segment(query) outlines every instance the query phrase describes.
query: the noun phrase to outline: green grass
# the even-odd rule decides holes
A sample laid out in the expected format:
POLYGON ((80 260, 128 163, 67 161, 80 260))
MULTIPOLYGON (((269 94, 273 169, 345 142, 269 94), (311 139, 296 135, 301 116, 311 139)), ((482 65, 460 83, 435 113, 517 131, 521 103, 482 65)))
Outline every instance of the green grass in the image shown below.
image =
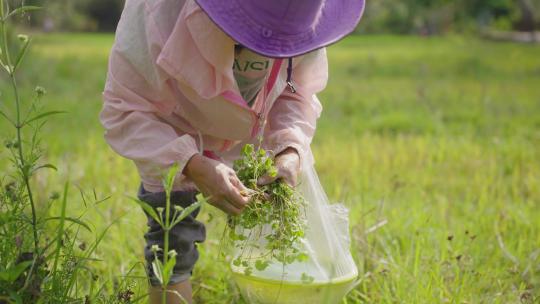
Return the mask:
MULTIPOLYGON (((345 303, 532 303, 540 300, 540 136, 540 52, 539 46, 487 42, 459 36, 435 38, 381 36, 350 37, 329 49, 331 75, 326 91, 320 95, 324 109, 313 146, 318 172, 331 199, 345 202, 351 209, 353 253, 361 270, 361 281, 345 303)), ((127 272, 135 263, 142 263, 142 249, 145 219, 142 213, 125 195, 135 195, 138 184, 136 169, 130 162, 119 157, 104 142, 98 119, 107 64, 107 52, 113 40, 113 35, 54 34, 36 37, 33 55, 25 68, 29 72, 21 79, 23 86, 42 85, 49 91, 44 103, 47 109, 65 110, 70 113, 50 120, 44 135, 48 161, 58 165, 60 173, 41 175, 36 184, 42 197, 62 189, 63 182, 69 179, 90 197, 112 198, 88 209, 85 217, 98 233, 114 221, 95 257, 103 261, 95 263, 101 278, 108 280, 112 289, 114 278, 127 272)), ((201 259, 194 273, 196 297, 201 303, 237 303, 239 295, 231 285, 228 272, 217 256, 224 216, 208 205, 200 217, 208 223, 208 240, 201 248, 201 259)), ((76 191, 72 191, 68 214, 77 216, 86 209, 76 191)), ((4 168, 7 160, 1 149, 0 167, 4 168)), ((5 124, 0 123, 0 137, 6 138, 5 124)), ((138 264, 136 274, 142 275, 142 267, 138 264)), ((0 87, 4 91, 4 78, 0 87)))

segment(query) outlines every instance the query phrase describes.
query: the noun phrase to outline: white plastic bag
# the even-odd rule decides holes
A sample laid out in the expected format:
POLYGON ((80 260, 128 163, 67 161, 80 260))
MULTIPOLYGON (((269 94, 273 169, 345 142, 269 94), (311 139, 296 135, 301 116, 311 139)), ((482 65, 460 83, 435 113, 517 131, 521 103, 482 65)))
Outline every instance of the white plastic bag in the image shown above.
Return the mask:
MULTIPOLYGON (((231 265, 233 276, 244 298, 250 303, 262 303, 297 304, 306 303, 315 304, 319 303, 324 304, 340 303, 344 296, 354 287, 359 272, 350 253, 350 246, 348 212, 347 208, 341 204, 330 204, 313 166, 309 164, 304 166, 297 190, 301 193, 307 202, 305 213, 307 224, 305 234, 298 247, 308 255, 307 261, 300 262, 296 261, 287 265, 274 261, 262 271, 255 269, 251 270, 246 274, 243 265, 231 265)), ((271 229, 265 226, 262 234, 256 235, 245 234, 249 242, 257 245, 250 247, 250 254, 257 256, 264 252, 264 229, 271 229)), ((246 254, 246 248, 235 248, 234 257, 246 254)))

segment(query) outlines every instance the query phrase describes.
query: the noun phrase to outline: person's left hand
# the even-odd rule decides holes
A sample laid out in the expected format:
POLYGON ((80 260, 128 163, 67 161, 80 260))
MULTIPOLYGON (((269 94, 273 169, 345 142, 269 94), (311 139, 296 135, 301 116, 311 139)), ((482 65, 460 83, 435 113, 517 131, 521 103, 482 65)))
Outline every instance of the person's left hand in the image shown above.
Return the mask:
POLYGON ((274 165, 277 169, 277 173, 274 177, 267 175, 263 176, 258 179, 258 185, 265 185, 269 184, 278 179, 282 179, 284 182, 293 187, 297 185, 297 181, 300 169, 300 158, 298 153, 296 149, 292 148, 287 148, 276 156, 274 160, 274 165))

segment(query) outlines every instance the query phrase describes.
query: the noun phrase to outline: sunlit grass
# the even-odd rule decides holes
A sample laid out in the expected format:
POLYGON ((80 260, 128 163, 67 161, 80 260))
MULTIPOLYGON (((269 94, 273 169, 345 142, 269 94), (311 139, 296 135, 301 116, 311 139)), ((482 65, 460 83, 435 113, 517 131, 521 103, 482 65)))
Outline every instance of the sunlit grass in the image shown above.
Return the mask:
MULTIPOLYGON (((331 75, 327 90, 319 96, 325 106, 313 147, 317 168, 331 200, 345 202, 351 209, 353 253, 361 270, 361 284, 349 295, 348 303, 531 303, 540 296, 540 99, 540 48, 530 45, 500 44, 461 37, 436 38, 376 36, 352 38, 329 48, 331 75)), ((44 103, 47 108, 65 110, 70 113, 52 119, 43 140, 48 151, 47 158, 59 167, 60 173, 43 175, 36 181, 44 198, 52 191, 60 191, 64 181, 69 179, 89 196, 109 199, 87 211, 85 218, 100 232, 114 221, 96 257, 103 261, 95 263, 102 277, 110 280, 109 289, 115 277, 125 273, 136 263, 141 263, 145 216, 125 195, 135 195, 138 183, 135 167, 109 149, 103 139, 98 117, 107 64, 107 52, 113 40, 113 35, 54 34, 37 37, 34 52, 37 57, 22 84, 37 82, 49 91, 44 103)), ((208 206, 200 217, 204 220, 210 219, 208 240, 202 247, 201 261, 195 271, 196 298, 202 303, 237 303, 239 294, 231 287, 225 265, 217 263, 223 216, 208 206)), ((77 216, 86 209, 76 191, 72 191, 69 213, 77 216)), ((136 274, 142 275, 143 268, 138 264, 136 274)), ((3 126, 0 135, 6 136, 3 126)))

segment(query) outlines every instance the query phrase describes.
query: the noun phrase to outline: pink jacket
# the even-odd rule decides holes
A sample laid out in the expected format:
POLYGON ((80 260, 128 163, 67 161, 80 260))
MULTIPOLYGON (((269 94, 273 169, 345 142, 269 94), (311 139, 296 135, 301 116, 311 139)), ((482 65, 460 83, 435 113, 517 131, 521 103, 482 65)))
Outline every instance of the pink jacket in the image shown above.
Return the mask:
MULTIPOLYGON (((115 42, 111 52, 108 75, 103 95, 104 103, 100 119, 106 130, 105 137, 110 146, 119 154, 134 161, 139 171, 145 189, 152 192, 163 191, 162 178, 164 171, 176 162, 183 168, 190 158, 200 151, 211 151, 213 156, 230 165, 239 155, 239 151, 245 143, 254 143, 258 133, 263 135, 263 147, 277 154, 289 146, 298 150, 302 161, 312 161, 310 145, 321 110, 321 105, 315 94, 326 87, 328 75, 326 50, 322 49, 294 58, 292 78, 297 90, 296 94, 291 93, 286 84, 286 60, 276 59, 264 88, 258 96, 251 109, 242 98, 233 75, 234 41, 218 28, 193 0, 128 0, 118 26, 115 42)), ((193 183, 180 173, 173 189, 194 189, 193 183)))

